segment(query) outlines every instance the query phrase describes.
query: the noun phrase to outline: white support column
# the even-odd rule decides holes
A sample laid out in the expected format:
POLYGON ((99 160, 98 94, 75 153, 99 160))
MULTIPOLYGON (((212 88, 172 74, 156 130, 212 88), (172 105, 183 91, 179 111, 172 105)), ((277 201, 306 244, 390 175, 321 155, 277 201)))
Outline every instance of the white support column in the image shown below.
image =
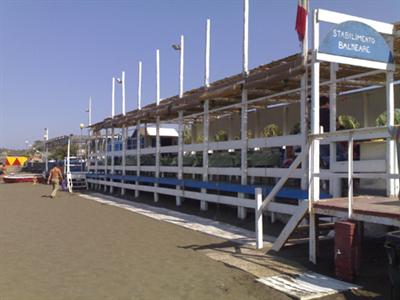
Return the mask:
MULTIPOLYGON (((307 111, 307 93, 308 69, 306 69, 306 73, 302 75, 301 82, 301 93, 300 98, 301 96, 300 105, 300 133, 302 137, 301 150, 302 148, 302 152, 306 146, 308 138, 308 126, 307 122, 309 114, 307 111)), ((307 174, 308 160, 306 157, 304 161, 301 165, 302 173, 303 175, 301 179, 301 189, 306 190, 308 187, 308 179, 307 174)))
POLYGON ((112 79, 112 102, 111 117, 114 118, 115 114, 115 81, 116 81, 114 76, 112 79))
MULTIPOLYGON (((182 180, 183 178, 183 125, 184 127, 183 120, 183 111, 179 111, 178 130, 178 166, 177 164, 178 170, 178 180, 182 180)), ((176 205, 179 206, 182 204, 182 197, 177 195, 176 200, 176 205)), ((177 190, 182 190, 181 186, 177 184, 177 190)))
MULTIPOLYGON (((126 174, 126 160, 127 142, 128 129, 127 127, 123 127, 122 130, 122 175, 125 176, 126 174)), ((121 188, 121 194, 122 196, 125 195, 125 188, 121 188)), ((120 181, 123 183, 125 183, 124 179, 120 181)))
MULTIPOLYGON (((386 94, 387 116, 387 126, 394 126, 394 76, 393 71, 388 71, 386 74, 386 94)), ((387 140, 387 152, 386 156, 387 168, 387 174, 392 175, 398 173, 397 160, 395 140, 391 136, 387 140)), ((397 196, 399 193, 399 179, 389 178, 387 180, 387 195, 393 197, 397 196)))
MULTIPOLYGON (((136 125, 136 160, 137 160, 136 164, 137 168, 136 172, 136 176, 140 177, 140 164, 141 148, 140 125, 140 121, 139 119, 136 125)), ((141 111, 142 90, 142 63, 143 62, 139 61, 138 66, 138 80, 137 101, 137 109, 141 111)), ((135 197, 138 198, 140 194, 138 187, 139 185, 139 181, 137 180, 136 182, 135 197)))
MULTIPOLYGON (((308 78, 309 70, 307 65, 308 63, 308 13, 309 9, 307 0, 307 13, 305 25, 306 25, 304 38, 302 42, 302 52, 303 64, 306 68, 305 72, 301 78, 301 91, 300 98, 301 96, 300 109, 300 130, 302 138, 302 142, 301 147, 302 151, 306 147, 308 139, 308 125, 307 121, 310 113, 307 108, 308 86, 308 78)), ((306 190, 308 187, 308 180, 307 176, 308 160, 306 157, 301 166, 303 177, 302 175, 301 182, 301 189, 306 190)))
MULTIPOLYGON (((136 128, 136 143, 137 141, 136 148, 136 160, 137 160, 136 164, 137 168, 136 172, 136 176, 140 177, 140 168, 141 162, 140 164, 141 147, 141 143, 140 138, 141 140, 140 133, 140 119, 137 123, 136 128)), ((135 198, 138 198, 140 194, 139 192, 138 185, 139 187, 139 182, 138 180, 136 181, 135 198)))
MULTIPOLYGON (((98 135, 96 132, 95 141, 95 157, 94 155, 95 159, 95 174, 98 174, 98 164, 99 156, 98 152, 99 154, 98 144, 99 140, 98 142, 98 135)), ((95 187, 97 190, 99 185, 97 183, 95 186, 95 187)))
POLYGON ((126 108, 125 85, 125 71, 122 71, 121 77, 122 93, 122 113, 125 117, 126 113, 126 108))
MULTIPOLYGON (((337 126, 336 122, 337 116, 337 89, 336 82, 338 67, 338 63, 330 63, 330 81, 332 82, 329 86, 329 94, 330 116, 330 131, 335 133, 337 126)), ((334 197, 341 197, 341 179, 335 177, 329 180, 329 190, 330 194, 334 197)), ((330 172, 336 163, 337 151, 336 143, 330 143, 330 172)))
POLYGON ((181 35, 180 40, 180 71, 179 75, 180 79, 179 90, 179 97, 181 98, 183 97, 184 83, 184 44, 184 37, 185 36, 181 35))
MULTIPOLYGON (((111 175, 114 175, 115 171, 115 161, 114 163, 115 155, 115 130, 113 127, 111 130, 111 171, 111 175)), ((110 193, 113 193, 114 189, 113 186, 110 186, 110 193)), ((110 182, 113 182, 113 179, 110 178, 110 182)))
MULTIPOLYGON (((155 177, 159 179, 160 171, 160 118, 158 115, 156 118, 156 138, 155 169, 156 169, 155 173, 155 177)), ((159 49, 157 49, 156 54, 156 102, 157 106, 159 105, 160 101, 160 54, 159 49)), ((159 195, 156 191, 154 194, 154 201, 158 203, 159 197, 159 195)), ((155 183, 153 187, 158 188, 159 184, 155 183)))
MULTIPOLYGON (((247 90, 242 88, 242 96, 241 119, 241 184, 246 186, 247 182, 247 162, 248 140, 247 134, 248 122, 248 117, 247 90)), ((247 212, 246 208, 238 206, 237 212, 238 216, 242 220, 246 218, 247 212)), ((244 198, 244 194, 239 192, 239 198, 244 198)))
POLYGON ((205 70, 204 85, 207 87, 209 87, 209 80, 210 62, 210 19, 207 19, 206 24, 206 36, 205 55, 205 70))
MULTIPOLYGON (((247 89, 243 88, 242 91, 241 123, 241 139, 242 143, 241 152, 241 184, 246 186, 247 182, 247 150, 248 146, 247 133, 247 89)), ((242 70, 243 76, 246 80, 249 72, 248 65, 248 51, 249 47, 248 43, 249 39, 249 0, 243 0, 243 55, 242 70)), ((246 219, 246 208, 238 206, 238 210, 237 212, 240 219, 246 219)), ((239 197, 243 199, 244 195, 240 193, 239 197)))
MULTIPOLYGON (((320 179, 319 175, 320 169, 320 161, 319 140, 314 139, 311 143, 311 155, 309 159, 310 165, 310 171, 311 175, 309 189, 309 203, 310 207, 309 212, 310 216, 309 239, 309 258, 311 262, 316 263, 317 259, 317 227, 316 218, 313 207, 313 202, 319 200, 320 190, 320 179)), ((313 22, 313 50, 314 48, 312 67, 312 92, 311 115, 311 133, 316 134, 320 133, 320 128, 319 101, 320 95, 319 91, 320 77, 320 63, 316 59, 315 54, 319 47, 319 25, 317 21, 317 11, 314 9, 313 22)))
MULTIPOLYGON (((109 156, 108 149, 108 128, 106 128, 105 131, 105 155, 104 170, 106 176, 108 173, 108 154, 109 156)), ((106 193, 107 189, 107 185, 105 184, 104 184, 104 190, 106 193)), ((107 182, 107 178, 105 178, 104 181, 107 182)))
MULTIPOLYGON (((207 99, 204 103, 203 125, 203 138, 204 136, 203 143, 203 181, 208 181, 208 154, 209 132, 209 102, 207 99)), ((203 200, 200 201, 200 206, 201 210, 205 211, 208 209, 208 205, 207 201, 203 200)), ((203 193, 207 193, 207 189, 201 189, 202 194, 203 193)))
POLYGON ((353 136, 351 135, 349 136, 348 147, 348 218, 352 220, 353 208, 353 144, 353 136))
POLYGON ((256 208, 255 209, 255 218, 256 244, 256 248, 258 249, 262 249, 263 247, 263 220, 262 199, 262 192, 261 188, 256 188, 255 191, 256 208))

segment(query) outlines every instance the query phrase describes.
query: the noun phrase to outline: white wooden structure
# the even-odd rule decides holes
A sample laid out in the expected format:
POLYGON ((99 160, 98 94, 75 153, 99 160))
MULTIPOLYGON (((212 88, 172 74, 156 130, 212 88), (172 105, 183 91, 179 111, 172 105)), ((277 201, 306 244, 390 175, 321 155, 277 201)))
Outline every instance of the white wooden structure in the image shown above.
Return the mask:
POLYGON ((138 103, 136 110, 115 115, 114 106, 115 79, 113 80, 112 117, 92 125, 88 180, 91 188, 122 194, 131 189, 137 198, 142 191, 154 193, 154 201, 158 201, 161 194, 176 197, 176 204, 181 205, 185 198, 199 200, 200 209, 206 210, 209 202, 238 207, 238 218, 246 218, 247 209, 255 211, 257 238, 257 246, 262 248, 262 212, 281 213, 292 216, 273 246, 274 250, 279 250, 302 219, 308 214, 310 221, 310 260, 315 262, 316 233, 314 203, 320 200, 320 180, 329 181, 329 193, 336 197, 342 196, 341 178, 348 178, 349 217, 352 217, 351 202, 353 190, 353 178, 388 178, 387 193, 391 196, 398 194, 398 172, 394 138, 388 131, 394 124, 395 89, 397 93, 396 104, 400 106, 398 92, 393 80, 400 79, 400 70, 377 63, 363 65, 350 60, 337 61, 318 52, 319 35, 318 22, 344 22, 348 20, 356 20, 367 24, 388 37, 396 62, 400 60, 400 50, 399 25, 386 24, 317 9, 313 16, 314 43, 312 51, 279 60, 252 70, 248 70, 248 2, 244 0, 243 59, 242 73, 213 83, 209 81, 210 20, 206 22, 205 73, 204 86, 164 100, 160 99, 159 68, 159 50, 156 54, 157 63, 156 80, 157 98, 155 103, 142 107, 141 90, 142 62, 139 63, 138 103), (386 155, 380 159, 353 162, 353 147, 348 147, 348 161, 336 161, 336 142, 347 141, 351 145, 358 140, 384 139, 388 142, 386 155), (330 96, 330 133, 320 132, 319 109, 319 93, 330 96), (335 131, 338 112, 353 115, 360 121, 362 129, 335 131), (160 127, 175 126, 179 134, 177 144, 163 146, 160 142, 160 127), (319 144, 329 144, 331 149, 330 168, 320 170, 319 144), (156 145, 144 144, 143 129, 149 125, 156 126, 156 145), (280 155, 279 163, 267 162, 257 164, 252 161, 253 157, 272 155, 274 151, 280 155), (280 136, 263 136, 263 129, 270 124, 277 124, 283 132, 280 136), (385 109, 389 117, 387 127, 374 127, 374 119, 385 109), (282 163, 292 146, 297 149, 292 161, 286 165, 282 163), (292 204, 275 201, 278 197, 295 200, 292 204), (387 101, 375 101, 382 96, 382 89, 387 101), (222 164, 223 159, 231 159, 232 163, 222 164), (312 99, 310 108, 308 98, 310 94, 312 99))

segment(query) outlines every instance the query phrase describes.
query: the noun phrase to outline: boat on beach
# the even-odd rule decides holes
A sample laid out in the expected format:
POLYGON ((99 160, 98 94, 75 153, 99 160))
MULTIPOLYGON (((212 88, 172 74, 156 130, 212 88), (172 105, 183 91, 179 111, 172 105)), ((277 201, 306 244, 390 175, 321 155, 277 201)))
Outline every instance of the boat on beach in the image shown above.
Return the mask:
POLYGON ((3 176, 3 179, 4 183, 21 183, 28 182, 35 183, 33 182, 42 183, 45 181, 43 175, 39 174, 9 174, 11 175, 7 175, 3 176))

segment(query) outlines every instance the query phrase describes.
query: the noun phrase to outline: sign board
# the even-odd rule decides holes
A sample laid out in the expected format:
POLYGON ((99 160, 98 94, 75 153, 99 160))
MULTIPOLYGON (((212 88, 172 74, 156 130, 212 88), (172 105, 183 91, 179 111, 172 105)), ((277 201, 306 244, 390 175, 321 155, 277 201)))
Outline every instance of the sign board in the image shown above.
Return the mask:
POLYGON ((360 65, 368 67, 368 62, 372 63, 370 67, 373 67, 373 62, 383 66, 384 69, 388 68, 394 63, 392 51, 382 35, 370 26, 361 22, 355 21, 347 21, 336 25, 330 30, 323 40, 318 50, 318 55, 321 60, 335 61, 334 57, 338 58, 336 62, 344 62, 342 58, 348 58, 347 62, 351 64, 360 65), (364 61, 364 63, 359 63, 364 61))

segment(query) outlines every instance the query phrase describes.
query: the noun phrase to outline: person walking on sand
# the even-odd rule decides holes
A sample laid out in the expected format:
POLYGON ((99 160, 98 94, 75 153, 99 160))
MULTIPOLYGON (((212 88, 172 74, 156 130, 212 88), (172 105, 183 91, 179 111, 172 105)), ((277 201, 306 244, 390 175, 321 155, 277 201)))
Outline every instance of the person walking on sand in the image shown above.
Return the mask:
POLYGON ((50 174, 48 180, 48 184, 52 183, 52 189, 51 198, 55 198, 56 196, 56 194, 60 187, 60 183, 63 179, 63 177, 60 169, 58 166, 54 166, 50 171, 50 174))

